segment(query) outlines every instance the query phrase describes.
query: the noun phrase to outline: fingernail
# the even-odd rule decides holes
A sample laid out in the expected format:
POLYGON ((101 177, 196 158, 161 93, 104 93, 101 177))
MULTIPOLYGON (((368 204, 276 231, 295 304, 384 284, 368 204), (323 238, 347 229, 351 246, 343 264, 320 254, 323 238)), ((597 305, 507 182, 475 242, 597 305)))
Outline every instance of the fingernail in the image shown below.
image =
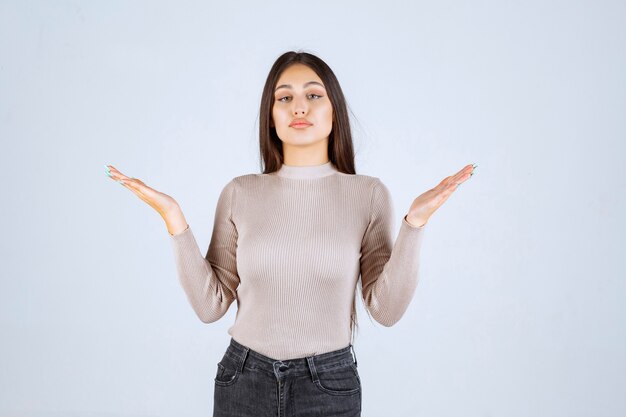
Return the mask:
POLYGON ((106 174, 110 177, 112 177, 112 175, 111 175, 109 167, 106 165, 105 164, 105 168, 106 174))

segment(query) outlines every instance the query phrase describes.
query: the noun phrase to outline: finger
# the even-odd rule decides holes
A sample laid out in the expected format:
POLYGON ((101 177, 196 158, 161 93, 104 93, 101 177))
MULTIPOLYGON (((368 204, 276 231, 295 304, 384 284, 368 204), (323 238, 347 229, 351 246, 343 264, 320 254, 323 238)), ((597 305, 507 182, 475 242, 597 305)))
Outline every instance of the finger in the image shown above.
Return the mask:
POLYGON ((120 179, 115 180, 122 185, 130 189, 132 189, 133 184, 132 183, 129 178, 123 178, 125 179, 120 178, 120 179))
POLYGON ((113 179, 117 181, 121 180, 119 179, 124 179, 128 180, 132 178, 123 174, 116 169, 112 167, 111 167, 108 173, 109 176, 113 179))
POLYGON ((127 188, 145 202, 149 202, 146 196, 146 187, 141 185, 142 184, 137 183, 136 179, 132 178, 130 179, 122 179, 118 181, 121 184, 127 188))
POLYGON ((140 180, 136 178, 128 178, 130 179, 125 179, 119 180, 124 184, 133 191, 140 194, 145 197, 150 195, 150 193, 154 193, 156 191, 146 185, 140 180))
POLYGON ((119 182, 123 185, 130 189, 134 192, 137 193, 141 193, 141 189, 138 183, 136 182, 134 178, 130 178, 126 179, 121 179, 119 182))
POLYGON ((448 177, 448 178, 445 184, 443 184, 442 191, 442 192, 446 193, 450 193, 455 190, 462 183, 466 180, 456 175, 454 176, 448 177))
POLYGON ((476 165, 472 164, 470 164, 466 166, 456 174, 453 176, 451 182, 455 183, 455 184, 459 185, 468 179, 472 176, 476 165))
POLYGON ((461 177, 456 181, 451 183, 450 186, 452 189, 452 191, 456 190, 459 186, 465 182, 470 179, 473 174, 472 172, 468 172, 470 173, 465 173, 463 177, 461 177))
POLYGON ((113 176, 122 177, 127 177, 114 167, 110 167, 109 170, 109 171, 113 176))
POLYGON ((478 165, 472 164, 468 164, 463 168, 455 174, 447 177, 439 183, 437 187, 439 187, 442 191, 451 187, 455 188, 469 178, 473 175, 473 170, 478 165))
POLYGON ((151 189, 150 187, 146 186, 142 183, 138 183, 139 180, 133 178, 134 181, 130 181, 122 180, 129 189, 143 201, 149 205, 156 210, 160 212, 160 208, 154 204, 154 194, 155 190, 151 189))
POLYGON ((453 176, 457 178, 457 179, 465 176, 473 171, 473 164, 469 164, 463 168, 453 176))
POLYGON ((113 167, 109 165, 105 165, 105 172, 110 178, 114 178, 114 172, 112 172, 113 167))
POLYGON ((117 170, 113 167, 110 165, 105 165, 105 172, 106 172, 108 176, 112 177, 115 173, 117 170))
POLYGON ((455 174, 452 175, 445 178, 440 184, 444 188, 455 184, 458 183, 463 173, 463 169, 455 174))
POLYGON ((137 188, 136 178, 131 178, 127 177, 125 178, 121 178, 117 181, 125 185, 129 187, 136 188, 137 188))
POLYGON ((143 201, 147 203, 151 203, 150 202, 145 193, 142 191, 146 190, 143 188, 138 184, 134 181, 122 180, 119 182, 131 191, 136 195, 143 201))
POLYGON ((111 172, 111 173, 115 172, 119 172, 114 166, 110 165, 105 165, 105 169, 107 172, 111 172))
POLYGON ((449 176, 445 178, 436 186, 436 188, 440 188, 442 189, 448 186, 452 178, 452 176, 449 176))

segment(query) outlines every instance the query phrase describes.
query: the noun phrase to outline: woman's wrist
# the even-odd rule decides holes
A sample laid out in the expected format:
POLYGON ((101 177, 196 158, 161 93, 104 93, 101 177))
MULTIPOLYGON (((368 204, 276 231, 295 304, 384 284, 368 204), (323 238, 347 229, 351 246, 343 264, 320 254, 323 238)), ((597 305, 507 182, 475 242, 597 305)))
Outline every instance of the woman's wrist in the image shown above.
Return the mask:
POLYGON ((162 217, 166 224, 167 229, 171 236, 176 235, 182 232, 188 228, 188 224, 180 207, 176 206, 165 213, 162 217))
POLYGON ((410 226, 413 227, 417 228, 422 227, 427 223, 427 220, 412 218, 409 217, 407 213, 404 218, 407 223, 409 223, 410 226))

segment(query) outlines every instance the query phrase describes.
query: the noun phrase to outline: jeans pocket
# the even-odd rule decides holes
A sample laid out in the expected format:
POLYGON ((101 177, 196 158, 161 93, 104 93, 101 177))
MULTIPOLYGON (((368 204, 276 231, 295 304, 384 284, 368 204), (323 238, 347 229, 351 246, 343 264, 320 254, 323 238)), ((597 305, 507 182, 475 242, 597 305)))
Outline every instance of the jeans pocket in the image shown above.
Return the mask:
POLYGON ((328 394, 335 395, 351 395, 360 392, 361 388, 361 382, 358 373, 354 364, 349 364, 335 367, 321 371, 317 370, 318 379, 315 381, 315 385, 322 391, 328 394))
POLYGON ((217 369, 216 374, 214 380, 215 384, 219 386, 228 386, 232 385, 237 381, 240 374, 237 363, 233 361, 226 357, 224 357, 221 361, 217 363, 217 369))

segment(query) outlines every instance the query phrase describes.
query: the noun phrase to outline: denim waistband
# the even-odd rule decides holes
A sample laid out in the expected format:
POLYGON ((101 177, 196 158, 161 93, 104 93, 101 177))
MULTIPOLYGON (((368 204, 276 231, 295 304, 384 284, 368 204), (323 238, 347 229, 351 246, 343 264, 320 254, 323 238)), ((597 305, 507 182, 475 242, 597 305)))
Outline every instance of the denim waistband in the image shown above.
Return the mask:
POLYGON ((283 360, 272 359, 239 343, 231 337, 230 344, 224 354, 241 363, 241 368, 248 367, 265 370, 272 373, 279 367, 281 371, 288 370, 295 373, 307 372, 314 363, 315 368, 321 371, 343 365, 347 365, 353 363, 357 367, 356 354, 353 355, 350 351, 355 352, 352 344, 337 350, 313 356, 283 360))

